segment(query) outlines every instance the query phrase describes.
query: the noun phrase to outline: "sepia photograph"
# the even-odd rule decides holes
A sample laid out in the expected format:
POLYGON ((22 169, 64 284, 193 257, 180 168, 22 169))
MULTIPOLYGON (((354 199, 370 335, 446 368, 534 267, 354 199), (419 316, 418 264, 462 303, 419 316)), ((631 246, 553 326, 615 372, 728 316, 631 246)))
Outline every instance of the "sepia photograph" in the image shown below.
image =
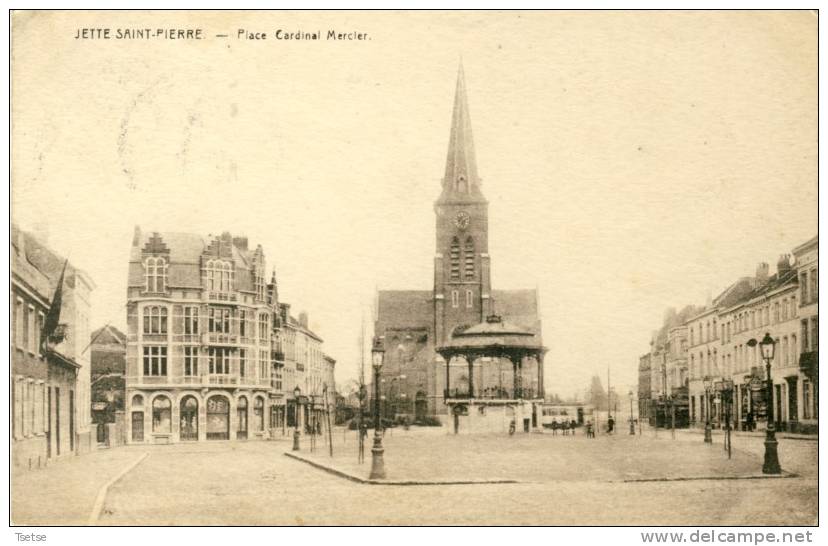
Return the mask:
POLYGON ((9 517, 13 541, 57 541, 62 527, 493 526, 631 528, 621 542, 812 542, 819 524, 818 251, 818 10, 554 10, 548 11, 10 10, 9 517))

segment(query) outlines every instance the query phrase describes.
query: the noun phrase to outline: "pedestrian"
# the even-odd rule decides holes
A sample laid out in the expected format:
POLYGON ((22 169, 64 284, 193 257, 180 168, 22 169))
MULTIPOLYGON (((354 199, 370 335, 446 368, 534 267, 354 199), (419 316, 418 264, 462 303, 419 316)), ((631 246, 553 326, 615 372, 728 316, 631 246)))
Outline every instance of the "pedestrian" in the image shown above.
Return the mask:
POLYGON ((591 421, 587 421, 586 426, 586 434, 588 438, 594 438, 594 433, 593 426, 591 421))
POLYGON ((568 435, 569 431, 569 426, 567 421, 564 421, 562 424, 563 431, 563 435, 568 435))
POLYGON ((612 434, 614 429, 614 419, 610 416, 608 419, 608 425, 607 423, 608 428, 607 432, 608 434, 612 434))
POLYGON ((553 435, 557 435, 558 429, 558 423, 555 421, 553 421, 551 425, 553 435))

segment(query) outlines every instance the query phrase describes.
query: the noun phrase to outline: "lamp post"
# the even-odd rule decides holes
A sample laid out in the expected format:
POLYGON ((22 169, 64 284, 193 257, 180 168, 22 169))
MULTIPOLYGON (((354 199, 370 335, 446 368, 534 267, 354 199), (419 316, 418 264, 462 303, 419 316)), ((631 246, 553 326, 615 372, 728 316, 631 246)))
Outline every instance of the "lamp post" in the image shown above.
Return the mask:
MULTIPOLYGON (((778 458, 777 447, 778 443, 775 436, 773 399, 773 384, 771 374, 771 363, 774 357, 776 341, 767 332, 764 337, 758 344, 766 366, 767 384, 766 388, 767 420, 764 460, 762 471, 766 474, 780 474, 781 470, 778 458)), ((752 347, 758 343, 755 339, 750 339, 747 344, 752 347)))
POLYGON ((712 386, 712 380, 710 376, 706 376, 703 378, 703 382, 705 393, 705 418, 704 439, 704 443, 712 443, 711 425, 710 418, 710 410, 711 406, 710 401, 710 397, 712 386))
POLYGON ((733 390, 733 380, 724 380, 722 383, 721 395, 725 412, 725 441, 726 445, 725 447, 728 453, 728 458, 731 459, 731 426, 730 421, 733 390))
POLYGON ((380 430, 381 425, 380 404, 380 377, 381 371, 384 361, 384 350, 382 342, 379 337, 375 337, 372 349, 372 363, 374 370, 375 400, 374 417, 374 437, 372 449, 372 465, 370 475, 370 479, 384 479, 386 476, 384 465, 384 450, 382 444, 382 438, 380 430))
POLYGON ((633 414, 633 393, 631 389, 629 392, 630 409, 629 428, 629 435, 635 435, 635 430, 633 414))
POLYGON ((299 399, 301 392, 300 388, 297 386, 293 390, 295 403, 294 408, 294 423, 295 425, 293 439, 293 451, 300 451, 300 433, 299 426, 300 406, 299 399))

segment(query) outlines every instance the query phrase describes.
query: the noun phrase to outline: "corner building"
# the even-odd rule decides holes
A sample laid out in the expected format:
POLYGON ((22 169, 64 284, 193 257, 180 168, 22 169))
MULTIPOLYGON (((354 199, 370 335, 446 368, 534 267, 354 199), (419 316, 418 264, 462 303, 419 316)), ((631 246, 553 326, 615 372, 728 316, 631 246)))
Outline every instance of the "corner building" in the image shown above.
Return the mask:
POLYGON ((515 383, 519 384, 522 398, 530 399, 543 398, 543 372, 542 363, 532 360, 520 364, 520 377, 515 377, 513 364, 504 359, 480 358, 469 366, 461 362, 449 364, 435 351, 436 347, 451 341, 453 336, 496 315, 504 321, 531 332, 535 345, 541 345, 541 324, 538 312, 538 295, 536 290, 493 290, 491 284, 491 264, 488 246, 488 202, 483 194, 478 173, 463 71, 461 66, 457 80, 445 171, 440 195, 434 205, 436 229, 433 290, 379 290, 375 334, 382 337, 386 353, 381 388, 387 406, 397 413, 414 414, 415 418, 446 412, 445 400, 460 394, 472 398, 499 398, 503 392, 513 392, 515 383), (472 375, 475 393, 468 392, 472 375), (446 379, 452 389, 465 392, 447 392, 446 379))
POLYGON ((268 283, 265 278, 266 264, 262 247, 250 248, 246 237, 233 237, 228 233, 206 239, 189 233, 143 233, 136 227, 130 253, 127 311, 127 341, 125 391, 127 443, 170 443, 184 441, 263 439, 285 432, 289 420, 305 421, 307 398, 306 366, 313 359, 322 360, 321 339, 289 315, 289 305, 279 305, 275 273, 268 283), (311 336, 316 350, 311 352, 306 342, 298 349, 294 343, 311 336), (301 387, 302 395, 293 400, 293 386, 301 387))

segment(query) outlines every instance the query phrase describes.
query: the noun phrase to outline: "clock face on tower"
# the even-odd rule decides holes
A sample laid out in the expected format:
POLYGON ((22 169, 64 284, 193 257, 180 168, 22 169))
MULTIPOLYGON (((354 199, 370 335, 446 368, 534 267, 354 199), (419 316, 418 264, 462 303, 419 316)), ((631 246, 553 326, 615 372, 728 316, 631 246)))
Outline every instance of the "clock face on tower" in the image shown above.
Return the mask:
POLYGON ((461 230, 465 230, 469 225, 470 221, 470 217, 468 213, 464 211, 460 211, 462 212, 458 212, 454 220, 456 227, 461 230))

